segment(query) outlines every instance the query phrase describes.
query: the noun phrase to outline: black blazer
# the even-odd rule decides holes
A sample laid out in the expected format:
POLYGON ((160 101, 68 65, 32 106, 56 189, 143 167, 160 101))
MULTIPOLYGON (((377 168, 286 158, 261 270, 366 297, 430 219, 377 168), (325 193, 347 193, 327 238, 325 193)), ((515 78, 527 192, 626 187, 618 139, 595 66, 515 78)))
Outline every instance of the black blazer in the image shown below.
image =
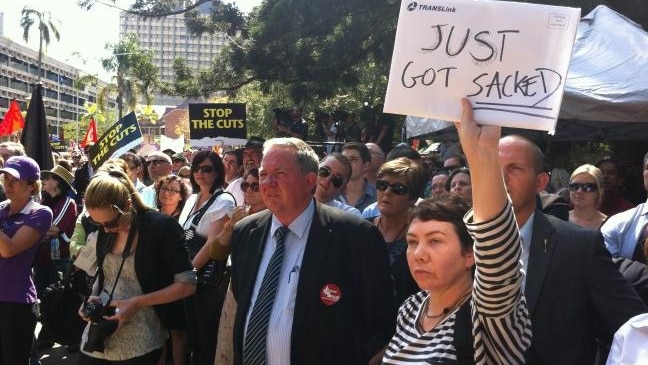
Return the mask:
MULTIPOLYGON (((384 240, 378 230, 368 222, 317 202, 301 267, 297 291, 291 339, 291 364, 361 364, 366 365, 369 359, 387 344, 395 330, 396 311, 384 240), (332 306, 324 305, 320 299, 320 290, 328 283, 336 284, 341 290, 341 299, 332 306)), ((265 211, 246 218, 235 226, 232 241, 232 290, 238 305, 234 328, 234 364, 241 364, 245 323, 264 245, 271 225, 271 212, 265 211)))
MULTIPOLYGON (((164 288, 173 283, 175 274, 194 269, 182 244, 183 240, 183 231, 177 220, 151 209, 137 215, 138 223, 139 237, 135 252, 134 262, 137 278, 144 293, 150 293, 164 288)), ((97 244, 97 260, 101 263, 109 247, 104 247, 109 235, 103 229, 99 229, 97 244)), ((171 303, 153 306, 162 322, 166 325, 171 303)), ((107 288, 109 292, 113 288, 107 288)))
POLYGON ((636 293, 618 271, 604 245, 600 232, 576 226, 536 210, 534 221, 525 291, 528 306, 532 321, 532 345, 527 354, 527 364, 562 365, 593 364, 596 350, 595 338, 599 335, 603 341, 610 341, 614 332, 631 317, 647 310, 636 293))

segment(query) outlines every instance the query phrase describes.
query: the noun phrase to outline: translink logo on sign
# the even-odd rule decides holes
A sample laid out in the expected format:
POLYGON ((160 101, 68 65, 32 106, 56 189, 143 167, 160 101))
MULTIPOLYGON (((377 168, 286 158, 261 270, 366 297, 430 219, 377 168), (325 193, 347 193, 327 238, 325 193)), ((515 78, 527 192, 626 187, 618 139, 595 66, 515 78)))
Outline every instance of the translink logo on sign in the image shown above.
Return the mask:
POLYGON ((408 11, 420 10, 425 11, 446 12, 456 12, 456 8, 454 7, 440 6, 430 5, 420 4, 420 5, 416 2, 411 2, 407 7, 408 11))

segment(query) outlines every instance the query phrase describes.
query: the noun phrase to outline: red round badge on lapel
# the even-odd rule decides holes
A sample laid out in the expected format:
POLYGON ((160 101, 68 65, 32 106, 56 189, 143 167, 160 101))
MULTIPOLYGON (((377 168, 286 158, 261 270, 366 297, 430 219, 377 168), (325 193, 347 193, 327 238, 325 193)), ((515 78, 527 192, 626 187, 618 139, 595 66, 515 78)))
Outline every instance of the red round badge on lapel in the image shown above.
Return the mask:
POLYGON ((341 291, 339 287, 334 284, 330 283, 325 285, 324 285, 320 291, 320 298, 323 304, 328 305, 326 306, 331 306, 338 302, 341 298, 341 291))

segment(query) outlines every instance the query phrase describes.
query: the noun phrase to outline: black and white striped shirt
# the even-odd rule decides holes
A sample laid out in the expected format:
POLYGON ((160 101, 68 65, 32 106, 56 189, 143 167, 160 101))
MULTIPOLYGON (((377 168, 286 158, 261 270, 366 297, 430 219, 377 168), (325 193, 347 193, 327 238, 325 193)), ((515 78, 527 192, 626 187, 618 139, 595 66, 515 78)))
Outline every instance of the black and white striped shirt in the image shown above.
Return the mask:
MULTIPOLYGON (((531 324, 521 286, 523 279, 520 262, 521 248, 519 234, 511 205, 508 202, 501 214, 487 222, 473 223, 473 210, 469 211, 464 218, 469 231, 475 242, 474 247, 476 263, 476 271, 473 286, 471 303, 472 328, 475 364, 524 364, 524 352, 531 344, 531 324)), ((407 299, 399 310, 396 332, 388 346, 382 362, 386 364, 445 363, 456 361, 456 351, 453 344, 455 323, 457 310, 446 317, 430 332, 421 331, 419 325, 429 294, 424 290, 407 299)))

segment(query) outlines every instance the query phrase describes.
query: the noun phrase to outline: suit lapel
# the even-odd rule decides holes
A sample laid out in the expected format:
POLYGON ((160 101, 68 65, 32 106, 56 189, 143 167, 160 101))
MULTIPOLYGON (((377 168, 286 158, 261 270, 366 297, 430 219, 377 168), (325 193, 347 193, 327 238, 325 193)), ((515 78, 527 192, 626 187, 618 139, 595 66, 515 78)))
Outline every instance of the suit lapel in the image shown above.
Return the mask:
POLYGON ((533 225, 532 240, 529 253, 525 291, 529 312, 532 316, 542 289, 543 283, 547 273, 552 255, 558 242, 553 239, 554 228, 549 221, 540 211, 536 210, 533 225))
POLYGON ((242 279, 242 288, 247 288, 246 292, 241 294, 241 299, 238 305, 240 309, 243 313, 247 313, 249 308, 251 298, 257 275, 267 236, 271 223, 271 216, 269 213, 264 219, 260 221, 258 227, 250 230, 249 238, 244 244, 248 245, 244 276, 242 279))
POLYGON ((304 328, 302 324, 306 317, 307 310, 314 308, 313 302, 319 299, 316 295, 313 295, 313 288, 319 291, 318 283, 321 279, 321 268, 325 261, 332 232, 328 215, 321 211, 321 205, 316 202, 313 218, 307 240, 300 271, 293 320, 293 341, 295 338, 295 330, 304 328))

